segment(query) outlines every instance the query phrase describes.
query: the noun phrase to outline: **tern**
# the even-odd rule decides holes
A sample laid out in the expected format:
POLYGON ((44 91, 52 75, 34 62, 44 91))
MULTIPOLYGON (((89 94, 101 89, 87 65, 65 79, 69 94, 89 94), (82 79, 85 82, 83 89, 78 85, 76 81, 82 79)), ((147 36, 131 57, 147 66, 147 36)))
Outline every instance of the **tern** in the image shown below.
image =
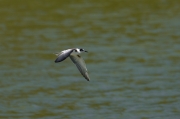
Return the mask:
POLYGON ((91 81, 90 80, 86 66, 85 62, 84 61, 79 54, 81 54, 83 52, 88 52, 81 48, 72 48, 70 49, 64 50, 58 53, 55 53, 56 56, 58 56, 56 60, 55 59, 55 63, 61 62, 64 61, 67 57, 71 57, 70 58, 75 65, 76 65, 80 72, 84 77, 87 81, 91 81))

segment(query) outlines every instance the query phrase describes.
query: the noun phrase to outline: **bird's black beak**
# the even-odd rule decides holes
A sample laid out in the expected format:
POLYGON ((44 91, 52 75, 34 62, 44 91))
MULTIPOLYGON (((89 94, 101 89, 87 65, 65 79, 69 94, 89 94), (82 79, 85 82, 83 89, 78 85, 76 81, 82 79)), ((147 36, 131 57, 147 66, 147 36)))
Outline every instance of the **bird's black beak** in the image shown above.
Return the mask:
POLYGON ((89 51, 85 51, 83 52, 87 52, 89 51))

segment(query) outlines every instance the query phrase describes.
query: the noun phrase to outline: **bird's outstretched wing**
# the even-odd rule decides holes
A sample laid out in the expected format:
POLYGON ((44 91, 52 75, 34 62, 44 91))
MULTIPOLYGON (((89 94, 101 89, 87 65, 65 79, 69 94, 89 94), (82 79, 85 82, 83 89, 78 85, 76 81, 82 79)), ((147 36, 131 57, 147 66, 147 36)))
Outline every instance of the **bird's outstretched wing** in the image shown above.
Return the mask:
POLYGON ((70 57, 74 64, 76 64, 76 65, 80 72, 85 78, 88 82, 90 80, 86 66, 85 62, 84 61, 81 57, 80 55, 70 55, 70 57))
POLYGON ((73 49, 68 49, 66 50, 65 50, 59 53, 56 53, 57 57, 58 56, 56 60, 55 59, 55 63, 56 63, 60 62, 64 60, 69 56, 70 56, 70 55, 73 51, 73 49))

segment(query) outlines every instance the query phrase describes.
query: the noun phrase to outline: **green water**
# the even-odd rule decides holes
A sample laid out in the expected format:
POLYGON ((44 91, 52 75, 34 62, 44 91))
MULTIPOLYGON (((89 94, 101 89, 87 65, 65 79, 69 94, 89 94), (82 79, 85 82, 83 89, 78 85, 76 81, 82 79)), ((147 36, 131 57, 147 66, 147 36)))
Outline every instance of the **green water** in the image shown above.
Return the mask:
POLYGON ((100 1, 90 0, 65 1, 55 0, 51 1, 47 0, 33 0, 29 1, 15 0, 0 0, 0 7, 0 79, 0 118, 5 119, 69 119, 150 119, 180 119, 180 113, 180 41, 180 9, 179 7, 180 1, 174 0, 114 0, 108 1, 98 0, 100 1), (89 83, 84 79, 69 58, 61 63, 54 63, 56 57, 53 53, 73 47, 78 47, 83 48, 89 52, 88 54, 82 54, 87 66, 91 80, 89 83))

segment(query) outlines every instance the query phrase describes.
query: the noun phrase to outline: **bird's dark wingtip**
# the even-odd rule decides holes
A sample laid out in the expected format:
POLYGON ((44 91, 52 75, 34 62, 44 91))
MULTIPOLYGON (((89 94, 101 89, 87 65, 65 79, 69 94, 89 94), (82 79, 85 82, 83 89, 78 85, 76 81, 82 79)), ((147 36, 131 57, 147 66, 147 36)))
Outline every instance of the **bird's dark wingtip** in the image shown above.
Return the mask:
POLYGON ((57 63, 60 61, 56 60, 53 62, 57 63))
POLYGON ((90 79, 86 78, 87 81, 90 81, 90 79))

